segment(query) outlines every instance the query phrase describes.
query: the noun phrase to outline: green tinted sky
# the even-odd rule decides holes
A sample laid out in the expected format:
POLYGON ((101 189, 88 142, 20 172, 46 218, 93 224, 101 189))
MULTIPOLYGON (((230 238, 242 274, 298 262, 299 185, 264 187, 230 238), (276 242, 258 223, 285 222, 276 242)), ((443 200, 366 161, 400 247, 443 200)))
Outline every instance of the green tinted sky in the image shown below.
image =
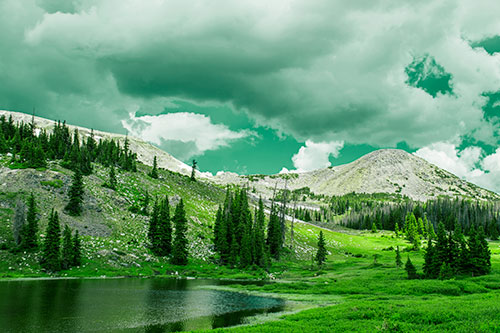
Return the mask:
POLYGON ((184 161, 196 158, 201 169, 215 172, 222 170, 243 173, 277 173, 283 168, 304 171, 349 162, 374 149, 396 147, 412 152, 468 180, 495 190, 500 190, 500 150, 497 154, 500 101, 500 33, 497 14, 500 10, 499 1, 350 1, 216 1, 52 0, 1 0, 0 6, 0 108, 28 112, 36 107, 38 115, 98 129, 136 135, 156 144, 184 161))

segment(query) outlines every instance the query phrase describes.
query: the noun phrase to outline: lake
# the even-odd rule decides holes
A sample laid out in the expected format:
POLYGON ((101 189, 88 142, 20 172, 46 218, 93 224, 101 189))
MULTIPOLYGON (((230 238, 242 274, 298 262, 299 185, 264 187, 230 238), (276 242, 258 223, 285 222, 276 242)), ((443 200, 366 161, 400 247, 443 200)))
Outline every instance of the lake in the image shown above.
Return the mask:
POLYGON ((0 281, 0 331, 5 332, 90 332, 108 331, 119 332, 166 332, 224 327, 244 323, 247 318, 259 314, 282 311, 286 305, 283 300, 225 291, 204 289, 202 287, 227 284, 231 282, 214 280, 152 279, 125 278, 127 279, 73 279, 0 281))

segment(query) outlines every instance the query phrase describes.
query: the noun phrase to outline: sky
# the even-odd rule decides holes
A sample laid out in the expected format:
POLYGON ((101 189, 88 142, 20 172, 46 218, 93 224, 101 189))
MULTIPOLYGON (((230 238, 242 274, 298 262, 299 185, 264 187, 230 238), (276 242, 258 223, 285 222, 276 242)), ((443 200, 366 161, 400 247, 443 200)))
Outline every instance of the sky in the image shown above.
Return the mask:
POLYGON ((350 162, 371 151, 382 148, 404 149, 483 187, 500 192, 500 36, 500 1, 431 0, 413 1, 368 0, 350 1, 318 0, 235 1, 89 0, 0 0, 0 109, 31 113, 34 107, 39 116, 87 127, 141 137, 188 163, 194 158, 202 171, 268 174, 295 170, 306 171, 350 162))

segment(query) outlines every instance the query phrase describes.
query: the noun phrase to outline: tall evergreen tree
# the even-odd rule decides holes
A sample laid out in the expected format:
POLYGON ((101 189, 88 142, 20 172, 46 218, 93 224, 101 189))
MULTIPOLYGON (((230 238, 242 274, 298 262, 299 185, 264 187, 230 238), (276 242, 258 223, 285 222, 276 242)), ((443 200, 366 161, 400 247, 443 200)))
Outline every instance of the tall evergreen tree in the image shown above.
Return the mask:
POLYGON ((23 227, 23 249, 33 249, 37 247, 38 220, 37 213, 36 203, 35 198, 32 192, 28 200, 28 208, 26 218, 26 222, 23 227))
POLYGON ((264 207, 263 203, 262 198, 259 198, 258 209, 255 214, 254 233, 254 238, 253 243, 255 248, 254 259, 255 264, 261 267, 264 267, 266 263, 265 256, 265 218, 264 207))
POLYGON ((399 248, 399 246, 398 245, 395 252, 396 254, 395 259, 396 267, 399 268, 402 266, 402 260, 399 248))
POLYGON ((157 236, 158 255, 162 256, 166 256, 171 254, 172 250, 172 228, 170 218, 170 212, 169 205, 168 196, 165 196, 164 200, 160 203, 157 228, 156 232, 157 236))
POLYGON ((158 202, 159 201, 156 201, 153 206, 152 212, 151 213, 148 231, 148 237, 150 242, 150 246, 153 252, 156 254, 158 250, 158 229, 160 210, 160 206, 158 202))
POLYGON ((76 230, 73 239, 72 243, 73 245, 73 249, 72 253, 73 255, 72 262, 72 266, 80 266, 81 262, 81 244, 78 230, 76 230))
POLYGON ((195 176, 196 176, 195 172, 197 167, 197 162, 194 158, 192 161, 192 169, 190 178, 192 181, 196 180, 195 176))
POLYGON ((441 263, 437 262, 436 252, 432 242, 432 240, 429 240, 425 251, 424 258, 424 263, 423 268, 424 274, 426 278, 437 278, 438 274, 439 274, 440 264, 441 263))
POLYGON ((153 165, 151 172, 149 174, 150 177, 154 179, 157 179, 158 177, 157 162, 157 158, 158 157, 154 156, 153 165))
POLYGON ((77 216, 81 215, 82 210, 83 196, 84 192, 82 175, 78 167, 74 172, 72 183, 69 192, 69 201, 65 208, 68 213, 73 216, 77 216))
POLYGON ((318 248, 315 256, 315 260, 319 267, 321 268, 326 260, 327 251, 326 249, 324 236, 322 231, 320 231, 317 244, 318 248))
POLYGON ((108 177, 107 187, 111 189, 116 190, 117 186, 117 181, 116 176, 115 169, 111 164, 109 172, 108 177))
POLYGON ((63 232, 62 239, 61 265, 62 269, 68 269, 71 267, 73 260, 74 256, 73 251, 73 247, 72 234, 70 229, 68 225, 65 225, 63 232))
POLYGON ((57 271, 61 268, 60 255, 60 229, 58 213, 52 209, 46 231, 46 235, 44 240, 41 266, 50 271, 57 271))
POLYGON ((410 257, 408 255, 407 261, 405 265, 405 269, 407 273, 408 277, 408 279, 414 279, 418 278, 417 272, 415 267, 411 261, 410 257))
POLYGON ((173 243, 172 254, 172 264, 177 265, 186 265, 188 262, 188 254, 186 232, 187 234, 187 220, 185 214, 183 201, 182 198, 178 204, 177 204, 173 218, 173 223, 175 227, 175 238, 173 243))
POLYGON ((271 209, 270 217, 268 225, 267 238, 267 243, 269 250, 271 256, 276 259, 279 259, 282 245, 281 240, 282 239, 281 234, 281 227, 279 219, 277 212, 273 209, 271 209))

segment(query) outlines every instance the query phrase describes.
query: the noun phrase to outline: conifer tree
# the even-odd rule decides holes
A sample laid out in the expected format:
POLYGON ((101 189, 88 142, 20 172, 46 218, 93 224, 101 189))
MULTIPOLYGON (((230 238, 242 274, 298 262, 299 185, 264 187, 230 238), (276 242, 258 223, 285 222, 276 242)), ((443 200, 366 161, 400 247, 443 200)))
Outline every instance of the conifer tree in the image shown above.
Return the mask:
POLYGON ((454 270, 453 269, 449 263, 443 262, 440 268, 438 279, 445 280, 452 278, 454 274, 454 270))
POLYGON ((192 169, 190 178, 193 182, 194 181, 196 180, 195 175, 196 177, 195 173, 197 166, 197 161, 193 159, 192 162, 192 169))
POLYGON ((413 264, 411 261, 410 257, 408 255, 407 260, 407 261, 405 265, 405 269, 407 273, 408 277, 408 279, 415 279, 418 277, 415 266, 413 264))
POLYGON ((395 224, 395 235, 398 239, 399 238, 400 232, 399 225, 397 221, 395 224))
POLYGON ((264 207, 263 203, 262 198, 259 198, 258 209, 255 215, 254 239, 253 243, 255 247, 254 261, 258 266, 263 267, 265 266, 265 220, 264 207))
POLYGON ((80 266, 81 262, 81 244, 78 230, 76 230, 73 239, 72 244, 73 248, 72 253, 73 257, 72 258, 72 266, 80 266))
POLYGON ((73 250, 72 234, 70 228, 66 224, 63 231, 62 240, 61 265, 62 269, 68 269, 71 267, 73 260, 74 257, 73 250))
POLYGON ((222 236, 221 234, 222 232, 222 222, 223 224, 222 210, 221 206, 219 206, 217 211, 213 229, 214 231, 214 246, 216 251, 220 252, 220 244, 222 236))
POLYGON ((252 219, 251 214, 245 214, 242 222, 244 226, 243 228, 243 232, 240 250, 240 264, 242 267, 246 267, 250 266, 253 262, 254 249, 253 244, 253 237, 252 219))
POLYGON ((187 221, 185 215, 183 200, 181 199, 177 205, 175 211, 173 219, 173 223, 175 227, 175 238, 173 243, 172 254, 172 264, 177 265, 185 265, 188 263, 188 259, 187 240, 186 236, 187 228, 187 221))
POLYGON ((68 213, 73 216, 77 216, 81 215, 82 210, 83 196, 84 193, 82 175, 78 167, 74 172, 72 183, 69 192, 69 201, 65 208, 68 213))
POLYGON ((49 219, 43 246, 42 261, 41 263, 44 268, 50 271, 57 271, 61 268, 60 255, 60 229, 58 213, 52 209, 49 219))
POLYGON ((436 252, 432 242, 432 240, 429 240, 425 251, 424 258, 424 263, 423 268, 424 274, 426 278, 435 278, 439 275, 440 264, 436 262, 437 257, 436 256, 436 252))
POLYGON ((326 260, 327 251, 325 245, 325 241, 324 236, 322 231, 320 231, 317 245, 318 247, 317 252, 315 258, 315 260, 320 268, 321 268, 326 260))
POLYGON ((149 174, 150 177, 154 179, 156 179, 158 178, 157 163, 157 158, 158 157, 154 156, 153 165, 151 172, 149 174))
POLYGON ((38 223, 37 210, 36 205, 35 198, 32 192, 28 200, 28 208, 26 218, 26 222, 23 227, 23 245, 22 243, 24 249, 33 249, 37 247, 37 241, 38 223))
POLYGON ((111 164, 108 177, 107 187, 111 189, 116 190, 117 185, 117 181, 114 167, 111 164))
POLYGON ((159 213, 160 215, 159 208, 160 208, 158 202, 156 201, 153 206, 152 212, 151 213, 148 231, 148 237, 150 242, 150 246, 153 252, 156 254, 158 250, 158 231, 159 213))
POLYGON ((377 228, 375 222, 372 223, 371 231, 372 233, 376 233, 377 232, 377 228))
POLYGON ((156 233, 158 238, 157 242, 158 250, 158 255, 162 256, 166 256, 171 254, 172 250, 172 228, 170 218, 170 213, 168 197, 166 195, 164 199, 161 203, 159 210, 157 229, 156 233))
POLYGON ((268 225, 267 238, 267 243, 269 250, 271 256, 276 259, 279 259, 281 250, 281 227, 278 215, 274 209, 272 208, 268 225))
POLYGON ((396 252, 395 260, 396 266, 398 268, 400 268, 402 265, 402 260, 399 247, 398 245, 395 252, 396 252))

